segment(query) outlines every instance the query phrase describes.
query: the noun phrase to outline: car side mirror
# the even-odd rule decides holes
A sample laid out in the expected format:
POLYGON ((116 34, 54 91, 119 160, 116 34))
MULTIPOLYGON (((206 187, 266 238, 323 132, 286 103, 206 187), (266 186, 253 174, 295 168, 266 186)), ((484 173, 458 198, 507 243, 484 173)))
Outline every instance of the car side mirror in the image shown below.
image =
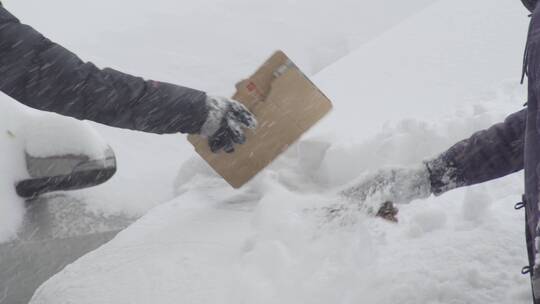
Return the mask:
POLYGON ((35 157, 25 152, 27 170, 30 176, 29 178, 21 181, 16 184, 16 191, 18 195, 24 198, 32 198, 45 193, 56 191, 76 190, 95 186, 103 183, 110 179, 115 173, 117 169, 115 154, 111 148, 107 147, 103 154, 103 158, 93 159, 86 155, 62 155, 46 157, 35 157))
POLYGON ((27 178, 16 183, 16 193, 23 198, 33 198, 46 193, 56 191, 76 190, 95 186, 104 183, 114 175, 117 169, 115 154, 110 146, 106 144, 100 134, 88 123, 57 115, 45 114, 33 118, 26 122, 25 129, 22 133, 25 141, 24 151, 26 164, 27 178))

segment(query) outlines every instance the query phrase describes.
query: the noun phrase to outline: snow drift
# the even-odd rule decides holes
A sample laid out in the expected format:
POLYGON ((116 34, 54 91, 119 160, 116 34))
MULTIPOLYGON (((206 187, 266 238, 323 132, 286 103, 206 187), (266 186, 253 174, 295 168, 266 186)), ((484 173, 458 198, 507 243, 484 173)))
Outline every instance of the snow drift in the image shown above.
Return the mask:
POLYGON ((0 162, 3 177, 0 182, 0 243, 14 237, 23 220, 24 206, 21 199, 16 195, 14 184, 16 180, 25 176, 25 165, 23 149, 23 141, 18 132, 21 128, 20 124, 24 116, 21 112, 20 106, 14 103, 5 96, 0 94, 0 125, 0 155, 2 155, 0 162))

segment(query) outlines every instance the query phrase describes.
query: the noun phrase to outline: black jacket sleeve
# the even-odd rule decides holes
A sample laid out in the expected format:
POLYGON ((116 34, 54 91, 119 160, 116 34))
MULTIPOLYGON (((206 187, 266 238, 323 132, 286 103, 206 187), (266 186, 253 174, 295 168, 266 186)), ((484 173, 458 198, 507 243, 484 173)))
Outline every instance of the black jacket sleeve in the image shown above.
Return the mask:
POLYGON ((504 122, 495 125, 485 130, 480 131, 474 134, 469 138, 457 143, 436 158, 426 162, 430 175, 433 194, 439 194, 458 187, 471 185, 491 180, 522 170, 524 165, 524 139, 526 120, 526 108, 507 117, 504 122))
POLYGON ((0 4, 0 90, 20 102, 36 109, 54 112, 80 119, 86 119, 117 127, 156 133, 197 133, 201 128, 208 114, 205 102, 206 94, 200 91, 157 81, 146 81, 141 78, 128 75, 112 69, 100 69, 89 62, 84 62, 75 55, 59 45, 49 40, 29 26, 22 24, 0 4))

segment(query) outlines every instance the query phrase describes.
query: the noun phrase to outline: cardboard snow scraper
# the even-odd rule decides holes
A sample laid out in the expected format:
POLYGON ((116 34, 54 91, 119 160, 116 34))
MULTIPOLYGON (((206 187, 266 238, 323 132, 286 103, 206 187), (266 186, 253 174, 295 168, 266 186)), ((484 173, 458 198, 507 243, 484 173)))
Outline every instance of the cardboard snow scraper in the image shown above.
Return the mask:
POLYGON ((282 51, 277 51, 249 78, 238 83, 233 98, 242 103, 256 116, 259 124, 255 130, 246 130, 247 143, 235 147, 235 152, 230 154, 223 152, 215 154, 210 151, 207 139, 192 134, 187 138, 193 145, 197 153, 219 174, 234 188, 240 188, 267 166, 331 110, 332 106, 330 101, 301 71, 282 51))

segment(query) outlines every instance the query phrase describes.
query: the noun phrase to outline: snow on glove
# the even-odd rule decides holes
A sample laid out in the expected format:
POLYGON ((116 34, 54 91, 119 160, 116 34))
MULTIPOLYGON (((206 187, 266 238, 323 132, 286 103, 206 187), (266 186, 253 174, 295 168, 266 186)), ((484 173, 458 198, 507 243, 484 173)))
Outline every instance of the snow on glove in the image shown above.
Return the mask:
POLYGON ((429 172, 424 164, 423 165, 409 168, 394 168, 382 169, 374 173, 363 176, 352 186, 350 186, 339 193, 350 201, 360 204, 369 213, 391 221, 398 222, 396 217, 398 210, 393 203, 400 204, 410 203, 412 200, 426 198, 430 196, 432 192, 429 172))
POLYGON ((244 132, 244 128, 254 129, 257 125, 256 117, 242 104, 234 100, 225 97, 211 96, 207 96, 206 102, 208 109, 208 116, 204 124, 201 129, 200 134, 208 139, 209 146, 212 152, 216 153, 222 150, 228 153, 234 152, 234 144, 244 144, 246 140, 244 132))

